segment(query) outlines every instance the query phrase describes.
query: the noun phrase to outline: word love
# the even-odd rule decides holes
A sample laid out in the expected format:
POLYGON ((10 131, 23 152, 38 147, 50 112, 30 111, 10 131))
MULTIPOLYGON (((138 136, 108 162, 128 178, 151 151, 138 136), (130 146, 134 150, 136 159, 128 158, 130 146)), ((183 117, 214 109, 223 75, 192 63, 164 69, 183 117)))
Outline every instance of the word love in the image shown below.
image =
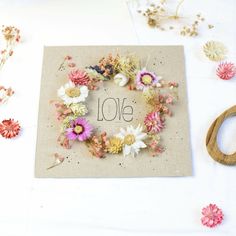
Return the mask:
POLYGON ((119 99, 121 98, 115 98, 109 97, 103 100, 102 101, 99 97, 98 100, 98 104, 97 117, 97 121, 115 121, 113 120, 131 122, 133 119, 133 107, 129 105, 126 105, 127 101, 127 98, 119 99))

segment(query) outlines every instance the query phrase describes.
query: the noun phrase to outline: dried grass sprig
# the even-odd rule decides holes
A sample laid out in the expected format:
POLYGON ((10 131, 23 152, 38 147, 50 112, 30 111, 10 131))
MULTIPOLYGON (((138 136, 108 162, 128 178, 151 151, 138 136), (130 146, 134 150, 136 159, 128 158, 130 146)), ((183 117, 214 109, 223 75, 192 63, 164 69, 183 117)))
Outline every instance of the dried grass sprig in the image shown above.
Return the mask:
POLYGON ((114 69, 119 73, 123 74, 132 81, 134 81, 138 70, 140 69, 140 62, 137 56, 133 55, 126 55, 128 56, 118 57, 116 64, 114 65, 114 69))
MULTIPOLYGON (((13 26, 4 26, 3 24, 2 28, 1 33, 2 31, 3 40, 5 43, 4 49, 2 49, 0 53, 1 53, 0 60, 0 69, 2 68, 10 56, 11 57, 13 54, 13 50, 16 44, 19 43, 20 39, 20 30, 13 26)), ((3 42, 2 44, 4 44, 3 42)))

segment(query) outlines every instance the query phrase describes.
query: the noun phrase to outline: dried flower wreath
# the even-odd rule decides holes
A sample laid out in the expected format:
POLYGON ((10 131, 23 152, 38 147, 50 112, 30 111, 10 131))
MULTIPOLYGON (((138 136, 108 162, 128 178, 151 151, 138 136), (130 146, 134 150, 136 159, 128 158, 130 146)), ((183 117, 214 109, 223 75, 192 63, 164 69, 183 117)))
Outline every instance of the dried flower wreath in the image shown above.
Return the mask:
MULTIPOLYGON (((180 16, 179 12, 182 4, 184 3, 184 0, 181 0, 178 2, 174 12, 171 12, 168 8, 167 4, 168 0, 159 0, 158 4, 151 3, 147 8, 146 6, 144 10, 138 10, 138 13, 140 13, 147 18, 147 23, 150 27, 154 27, 162 31, 170 30, 174 30, 175 28, 174 24, 179 23, 177 24, 182 24, 180 20, 184 18, 185 17, 180 16)), ((186 25, 182 26, 178 29, 179 34, 183 36, 188 36, 193 37, 198 35, 199 33, 199 28, 202 23, 205 22, 205 18, 200 14, 196 14, 196 15, 192 22, 186 25)), ((214 26, 210 24, 208 24, 208 29, 210 29, 214 28, 214 26)))
MULTIPOLYGON (((133 55, 127 55, 123 56, 110 54, 106 57, 104 57, 94 66, 90 66, 82 70, 73 68, 68 75, 68 83, 60 87, 57 93, 61 101, 57 101, 53 102, 56 108, 57 119, 60 123, 60 134, 58 140, 60 144, 65 148, 71 148, 73 141, 84 142, 88 147, 90 152, 95 156, 99 158, 105 157, 106 153, 113 154, 117 154, 123 152, 123 156, 135 156, 144 148, 151 150, 153 157, 165 150, 160 144, 160 138, 159 134, 165 127, 165 117, 172 114, 169 108, 178 99, 177 92, 178 83, 172 82, 166 82, 153 72, 150 71, 145 68, 141 68, 139 59, 133 55), (136 127, 130 126, 126 128, 120 128, 119 132, 113 136, 108 137, 105 131, 95 135, 94 128, 85 117, 89 110, 85 102, 89 94, 89 90, 94 90, 99 89, 98 82, 105 82, 112 79, 117 86, 126 87, 130 90, 135 90, 142 93, 143 98, 150 108, 150 112, 145 117, 143 125, 144 129, 140 124, 136 127)), ((71 67, 70 65, 72 57, 67 56, 59 67, 59 71, 65 69, 65 66, 71 67)), ((76 66, 74 62, 72 67, 76 66)))

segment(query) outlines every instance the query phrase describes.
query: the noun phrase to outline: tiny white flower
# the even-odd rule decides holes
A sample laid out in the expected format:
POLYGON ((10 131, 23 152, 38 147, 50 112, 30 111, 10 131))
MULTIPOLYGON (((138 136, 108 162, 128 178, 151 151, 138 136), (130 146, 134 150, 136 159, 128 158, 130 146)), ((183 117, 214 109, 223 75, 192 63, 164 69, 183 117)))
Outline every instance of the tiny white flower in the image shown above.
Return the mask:
POLYGON ((79 86, 81 87, 76 86, 73 82, 70 81, 70 82, 66 84, 63 86, 61 86, 57 93, 59 97, 63 100, 66 105, 74 104, 75 103, 84 102, 87 96, 88 96, 88 91, 89 93, 87 86, 79 86))
POLYGON ((145 143, 143 141, 146 137, 146 133, 143 133, 142 130, 142 126, 138 125, 136 129, 132 126, 127 127, 127 129, 126 130, 122 128, 120 130, 120 134, 119 132, 116 136, 121 139, 122 139, 124 144, 123 151, 123 155, 125 156, 132 155, 133 157, 137 155, 139 152, 141 148, 145 148, 147 147, 145 143))

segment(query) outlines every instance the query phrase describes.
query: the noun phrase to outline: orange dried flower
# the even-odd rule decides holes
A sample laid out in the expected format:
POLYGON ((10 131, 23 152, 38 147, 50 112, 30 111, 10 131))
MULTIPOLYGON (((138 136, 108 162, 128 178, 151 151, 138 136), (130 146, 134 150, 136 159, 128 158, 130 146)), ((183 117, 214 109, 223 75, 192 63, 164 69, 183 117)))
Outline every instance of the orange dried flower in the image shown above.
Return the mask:
POLYGON ((9 119, 7 120, 3 120, 1 124, 0 122, 0 134, 5 138, 10 139, 18 135, 20 131, 21 128, 18 121, 14 121, 14 119, 9 119))

